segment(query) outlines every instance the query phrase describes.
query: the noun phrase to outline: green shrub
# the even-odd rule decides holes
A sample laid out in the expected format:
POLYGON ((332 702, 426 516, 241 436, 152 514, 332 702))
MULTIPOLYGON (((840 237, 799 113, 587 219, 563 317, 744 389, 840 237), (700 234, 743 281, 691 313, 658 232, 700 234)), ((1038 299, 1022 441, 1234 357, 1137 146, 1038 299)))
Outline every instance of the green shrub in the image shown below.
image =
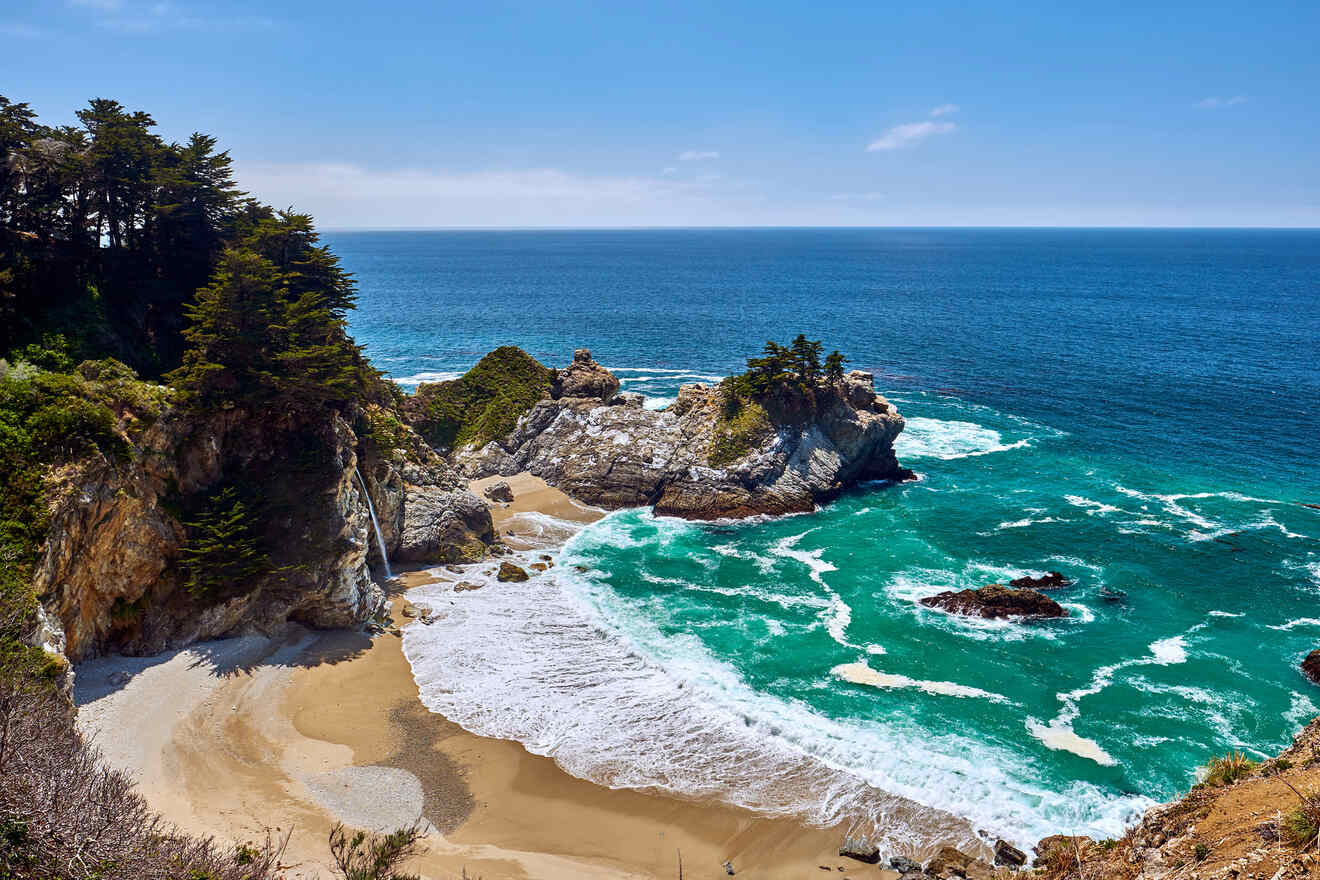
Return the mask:
POLYGON ((742 399, 729 387, 721 388, 720 414, 708 454, 708 463, 713 467, 721 467, 743 457, 761 445, 774 431, 770 417, 764 408, 758 403, 742 399))
POLYGON ((1222 757, 1214 758, 1208 763, 1205 781, 1206 785, 1219 786, 1230 784, 1252 773, 1257 768, 1257 763, 1249 759, 1242 752, 1234 751, 1222 757))
POLYGON ((1210 847, 1203 842, 1196 842, 1194 849, 1194 856, 1197 862, 1205 861, 1210 856, 1210 847))
POLYGON ((450 448, 472 444, 478 446, 506 436, 513 430, 519 419, 550 391, 552 372, 517 347, 503 346, 488 354, 459 379, 445 382, 422 384, 405 406, 413 425, 431 446, 450 448))
POLYGON ((1308 845, 1317 835, 1317 827, 1316 818, 1312 812, 1302 807, 1298 807, 1284 814, 1279 821, 1280 838, 1295 846, 1302 847, 1308 845))

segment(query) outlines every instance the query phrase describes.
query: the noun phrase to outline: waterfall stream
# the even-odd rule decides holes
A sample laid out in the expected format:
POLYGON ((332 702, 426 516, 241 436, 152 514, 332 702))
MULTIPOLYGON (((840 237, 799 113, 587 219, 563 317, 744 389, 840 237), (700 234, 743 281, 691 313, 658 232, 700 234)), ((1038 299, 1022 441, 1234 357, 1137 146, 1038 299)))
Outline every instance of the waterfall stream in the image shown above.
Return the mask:
POLYGON ((389 563, 385 544, 368 490, 359 470, 354 469, 363 491, 366 502, 387 578, 393 578, 389 563))

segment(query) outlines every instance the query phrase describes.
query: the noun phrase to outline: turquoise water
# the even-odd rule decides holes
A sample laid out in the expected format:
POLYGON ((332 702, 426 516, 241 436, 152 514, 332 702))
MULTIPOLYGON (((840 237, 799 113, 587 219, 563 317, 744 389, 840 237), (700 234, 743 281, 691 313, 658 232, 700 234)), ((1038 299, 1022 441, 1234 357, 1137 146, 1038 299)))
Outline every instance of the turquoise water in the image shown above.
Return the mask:
POLYGON ((725 375, 765 339, 805 331, 848 353, 908 419, 898 456, 922 478, 897 487, 861 487, 814 514, 746 523, 691 524, 623 510, 573 536, 563 524, 540 523, 568 539, 558 567, 524 591, 475 591, 456 604, 450 631, 410 632, 404 643, 428 704, 480 732, 511 737, 598 782, 712 796, 825 821, 863 814, 898 848, 931 842, 940 821, 915 818, 884 794, 900 795, 1023 843, 1055 831, 1115 835, 1144 805, 1185 791, 1208 756, 1234 748, 1268 755, 1317 713, 1320 693, 1296 668, 1320 637, 1320 509, 1314 446, 1320 422, 1320 233, 977 230, 693 231, 680 232, 338 234, 331 242, 362 282, 362 305, 353 329, 379 363, 402 381, 459 372, 494 345, 512 342, 555 364, 583 344, 658 407, 684 382, 725 375), (1029 623, 967 621, 921 607, 919 597, 1049 570, 1063 571, 1076 585, 1055 594, 1070 612, 1065 620, 1029 623), (445 646, 460 631, 470 658, 445 646))

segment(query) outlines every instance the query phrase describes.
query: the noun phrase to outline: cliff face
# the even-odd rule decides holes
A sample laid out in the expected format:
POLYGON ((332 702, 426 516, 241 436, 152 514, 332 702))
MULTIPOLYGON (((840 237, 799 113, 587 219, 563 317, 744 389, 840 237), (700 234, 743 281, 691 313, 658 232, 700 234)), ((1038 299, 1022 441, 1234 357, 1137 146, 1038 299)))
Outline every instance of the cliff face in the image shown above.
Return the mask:
POLYGON ((385 599, 368 568, 368 558, 380 559, 362 486, 370 490, 391 557, 434 562, 480 557, 494 537, 488 511, 437 456, 411 435, 411 448, 383 455, 361 440, 339 414, 324 411, 311 417, 233 410, 200 418, 172 410, 134 439, 128 461, 98 458, 71 465, 51 477, 50 528, 34 584, 51 631, 43 639, 75 661, 107 651, 146 654, 247 630, 270 630, 291 619, 317 627, 351 627, 375 616, 385 599), (186 557, 190 540, 196 540, 189 503, 220 485, 245 484, 260 503, 261 541, 270 559, 262 572, 200 590, 188 584, 186 557))
POLYGON ((730 453, 720 446, 728 431, 719 387, 704 385, 684 385, 674 405, 661 412, 644 410, 639 395, 617 394, 618 381, 582 350, 556 380, 555 391, 563 395, 542 400, 521 418, 511 435, 478 448, 462 447, 454 452, 455 466, 469 478, 529 471, 582 501, 608 508, 653 504, 657 514, 706 519, 808 511, 858 480, 904 478, 892 445, 905 422, 892 406, 874 391, 871 375, 854 371, 838 386, 819 389, 809 413, 795 413, 789 405, 771 406, 776 417, 730 453))

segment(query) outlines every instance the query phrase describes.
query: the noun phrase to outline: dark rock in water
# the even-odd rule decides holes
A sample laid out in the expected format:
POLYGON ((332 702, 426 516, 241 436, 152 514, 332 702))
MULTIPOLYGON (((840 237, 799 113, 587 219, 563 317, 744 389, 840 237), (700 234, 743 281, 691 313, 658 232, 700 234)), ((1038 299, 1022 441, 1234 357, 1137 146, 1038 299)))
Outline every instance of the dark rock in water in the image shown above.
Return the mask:
POLYGON ((998 619, 1013 617, 1059 618, 1067 616, 1067 611, 1052 599, 1037 591, 1028 589, 1013 589, 1000 584, 992 584, 979 589, 968 589, 956 592, 948 591, 919 600, 922 605, 965 616, 998 619))
POLYGON ((523 582, 528 580, 530 576, 523 568, 514 564, 507 562, 502 562, 496 579, 501 582, 523 582))
POLYGON ((586 566, 578 564, 573 566, 573 567, 576 572, 586 574, 590 569, 586 566))
POLYGON ((514 495, 507 481, 500 480, 486 487, 483 493, 486 498, 492 501, 499 502, 512 502, 514 499, 514 495))
POLYGON ((1301 667, 1302 671, 1316 684, 1320 684, 1320 648, 1310 652, 1302 662, 1301 667))
POLYGON ((1025 853, 1000 838, 994 845, 994 861, 996 865, 1016 868, 1025 865, 1027 858, 1025 853))
POLYGON ((548 568, 548 564, 541 562, 531 563, 530 568, 539 572, 545 572, 548 568))
POLYGON ((1101 599, 1107 602, 1115 603, 1125 601, 1126 597, 1126 593, 1120 590, 1111 590, 1102 586, 1098 593, 1101 599))
POLYGON ((1312 509, 1320 510, 1320 504, 1306 503, 1301 503, 1301 506, 1312 509))
POLYGON ((735 875, 735 871, 730 861, 726 861, 722 863, 723 870, 725 870, 726 874, 731 876, 735 875))
POLYGON ((553 557, 548 554, 540 554, 538 558, 542 561, 547 562, 553 562, 553 557))
POLYGON ((1072 581, 1059 572, 1052 571, 1041 577, 1026 576, 1010 580, 1009 586, 1017 588, 1026 588, 1038 590, 1047 590, 1063 588, 1072 585, 1072 581))
POLYGON ((907 874, 921 871, 921 865, 912 859, 905 856, 895 856, 890 858, 889 863, 891 868, 901 874, 907 874))
POLYGON ((846 838, 839 849, 839 856, 847 857, 870 864, 879 863, 879 848, 863 838, 846 838))

